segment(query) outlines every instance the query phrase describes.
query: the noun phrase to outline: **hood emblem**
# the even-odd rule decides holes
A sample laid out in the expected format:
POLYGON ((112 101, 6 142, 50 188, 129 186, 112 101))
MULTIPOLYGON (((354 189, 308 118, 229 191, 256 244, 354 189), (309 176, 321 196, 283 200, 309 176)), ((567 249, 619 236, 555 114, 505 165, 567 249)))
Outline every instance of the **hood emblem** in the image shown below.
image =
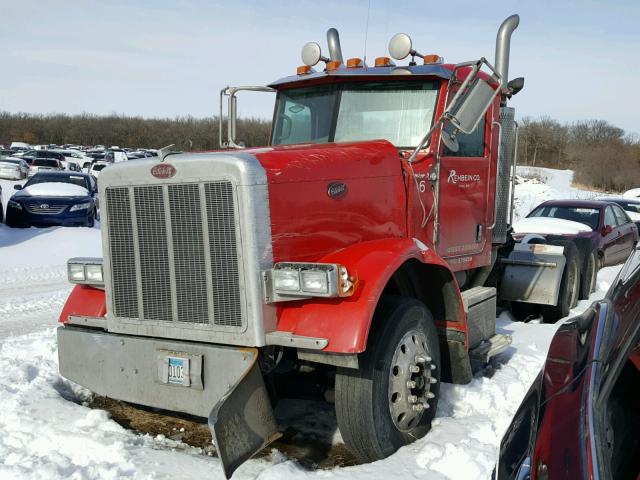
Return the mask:
POLYGON ((150 173, 155 177, 161 179, 167 179, 173 177, 176 173, 176 169, 170 164, 162 163, 164 164, 159 164, 152 167, 150 173))
POLYGON ((348 189, 346 184, 342 182, 333 182, 328 184, 327 189, 327 195, 331 198, 335 199, 339 199, 343 197, 347 194, 348 189))
POLYGON ((39 207, 41 209, 47 209, 49 208, 49 204, 40 204, 39 207))

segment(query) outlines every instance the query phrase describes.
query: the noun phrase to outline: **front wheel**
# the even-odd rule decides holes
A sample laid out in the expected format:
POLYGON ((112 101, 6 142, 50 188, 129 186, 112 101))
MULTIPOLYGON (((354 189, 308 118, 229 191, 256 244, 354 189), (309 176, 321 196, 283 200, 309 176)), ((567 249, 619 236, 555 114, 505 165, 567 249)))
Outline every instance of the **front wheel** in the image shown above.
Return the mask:
POLYGON ((371 333, 373 337, 361 359, 359 369, 339 368, 336 375, 335 400, 336 414, 339 428, 346 445, 361 461, 368 462, 383 459, 402 447, 427 434, 435 415, 439 393, 440 367, 440 356, 437 332, 432 316, 424 304, 414 299, 399 297, 385 297, 380 301, 374 317, 374 324, 379 328, 371 333))

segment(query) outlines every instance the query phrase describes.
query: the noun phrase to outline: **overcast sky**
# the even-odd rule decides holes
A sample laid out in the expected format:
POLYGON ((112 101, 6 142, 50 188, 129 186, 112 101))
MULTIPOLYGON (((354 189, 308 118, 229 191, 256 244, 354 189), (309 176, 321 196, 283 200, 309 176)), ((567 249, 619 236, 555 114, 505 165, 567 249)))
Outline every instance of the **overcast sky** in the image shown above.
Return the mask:
MULTIPOLYGON (((388 39, 397 32, 409 33, 418 52, 443 55, 447 62, 465 61, 484 56, 493 61, 496 30, 503 19, 514 12, 522 17, 512 43, 510 77, 525 76, 525 88, 513 101, 518 117, 548 115, 563 122, 600 117, 630 132, 640 133, 640 71, 637 64, 640 57, 640 1, 576 1, 492 1, 463 0, 450 2, 381 0, 327 1, 308 0, 284 1, 202 1, 128 0, 120 1, 40 0, 0 0, 2 23, 0 30, 0 109, 13 112, 120 113, 149 117, 185 115, 206 116, 217 113, 219 89, 227 85, 262 85, 293 73, 300 63, 300 48, 308 41, 318 41, 326 52, 326 28, 338 27, 345 57, 364 56, 367 12, 370 7, 366 54, 371 64, 375 56, 387 55, 388 39)), ((271 94, 247 94, 239 100, 240 115, 270 118, 273 101, 271 94)))

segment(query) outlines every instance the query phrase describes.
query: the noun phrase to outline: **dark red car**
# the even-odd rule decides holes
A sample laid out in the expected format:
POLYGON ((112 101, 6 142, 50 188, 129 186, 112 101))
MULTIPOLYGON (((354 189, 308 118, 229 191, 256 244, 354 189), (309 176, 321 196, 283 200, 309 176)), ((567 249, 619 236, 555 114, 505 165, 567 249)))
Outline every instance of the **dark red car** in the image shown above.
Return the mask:
POLYGON ((596 275, 599 268, 623 263, 628 257, 639 239, 638 226, 634 223, 620 206, 613 202, 589 200, 551 200, 538 205, 525 219, 515 223, 513 236, 516 241, 521 241, 526 237, 537 237, 548 243, 566 244, 569 240, 576 248, 571 251, 564 249, 568 264, 575 260, 579 292, 571 306, 575 305, 577 298, 587 299, 595 286, 596 275))
POLYGON ((604 299, 595 303, 584 314, 561 325, 552 340, 545 365, 525 397, 501 443, 496 475, 498 480, 509 479, 640 479, 640 346, 640 248, 636 248, 623 267, 604 299))

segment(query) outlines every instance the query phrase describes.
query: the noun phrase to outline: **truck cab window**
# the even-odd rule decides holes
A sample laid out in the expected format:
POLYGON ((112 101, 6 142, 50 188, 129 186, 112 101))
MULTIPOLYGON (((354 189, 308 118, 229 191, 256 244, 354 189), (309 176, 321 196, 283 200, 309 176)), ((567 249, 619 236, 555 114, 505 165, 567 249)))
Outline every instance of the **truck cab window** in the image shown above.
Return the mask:
POLYGON ((473 132, 469 134, 465 134, 461 132, 456 136, 460 147, 457 152, 450 151, 445 145, 443 153, 444 156, 455 157, 484 157, 485 131, 486 122, 484 117, 473 132))

